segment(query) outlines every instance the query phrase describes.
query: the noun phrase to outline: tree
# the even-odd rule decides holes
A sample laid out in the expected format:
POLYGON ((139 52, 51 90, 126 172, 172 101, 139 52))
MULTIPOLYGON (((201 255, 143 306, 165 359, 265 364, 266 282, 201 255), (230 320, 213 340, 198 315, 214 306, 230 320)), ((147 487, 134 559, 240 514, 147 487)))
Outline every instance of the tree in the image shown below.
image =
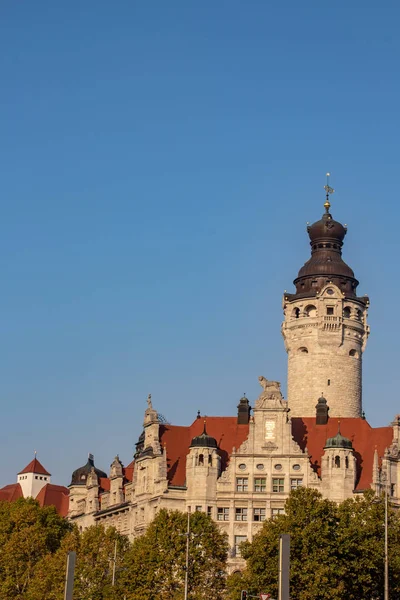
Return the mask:
MULTIPOLYGON (((277 598, 278 588, 278 568, 279 536, 285 532, 291 535, 291 564, 290 583, 292 600, 358 600, 365 598, 383 599, 384 513, 383 501, 376 498, 371 491, 362 497, 352 498, 339 505, 324 499, 316 490, 301 488, 292 493, 286 503, 286 514, 265 522, 261 531, 254 537, 253 542, 243 544, 242 555, 248 562, 239 585, 236 575, 228 579, 229 596, 236 600, 240 597, 239 586, 253 593, 268 592, 277 598)), ((400 542, 400 523, 397 514, 390 510, 389 521, 389 541, 390 581, 392 597, 400 593, 400 560, 397 549, 400 542)))
POLYGON ((45 556, 37 566, 34 579, 28 589, 27 600, 62 600, 64 596, 64 587, 67 556, 69 551, 74 550, 77 554, 74 587, 74 600, 113 600, 119 597, 117 593, 117 587, 112 586, 112 575, 115 550, 115 544, 117 544, 116 561, 115 569, 117 574, 121 566, 126 550, 129 546, 128 538, 120 535, 113 527, 106 528, 100 525, 95 525, 88 528, 80 535, 76 527, 64 540, 55 554, 45 556))
POLYGON ((0 502, 0 600, 23 599, 34 575, 35 568, 44 556, 57 550, 66 534, 71 530, 71 525, 63 518, 57 514, 55 507, 45 507, 41 508, 37 502, 31 498, 22 498, 12 503, 0 502))
MULTIPOLYGON (((126 555, 121 576, 121 593, 126 594, 126 600, 158 600, 162 598, 170 600, 182 600, 184 591, 186 546, 187 515, 178 511, 161 510, 144 535, 135 540, 126 555)), ((208 516, 201 512, 195 512, 190 517, 188 592, 190 600, 214 599, 219 600, 222 596, 225 585, 225 571, 228 547, 226 536, 220 532, 217 526, 208 516)))

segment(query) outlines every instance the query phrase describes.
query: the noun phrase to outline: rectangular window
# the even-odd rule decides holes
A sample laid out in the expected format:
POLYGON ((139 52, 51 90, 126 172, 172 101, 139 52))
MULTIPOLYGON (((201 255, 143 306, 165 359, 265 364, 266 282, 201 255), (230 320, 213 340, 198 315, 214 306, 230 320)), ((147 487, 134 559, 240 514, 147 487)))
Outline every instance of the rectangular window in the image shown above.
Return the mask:
POLYGON ((200 506, 196 506, 195 509, 195 511, 200 512, 202 511, 202 507, 200 506))
POLYGON ((210 518, 212 515, 212 508, 213 507, 209 506, 207 508, 207 514, 210 518))
POLYGON ((248 490, 248 478, 236 478, 236 491, 239 492, 247 492, 248 490))
POLYGON ((282 508, 272 508, 271 513, 272 518, 276 518, 279 514, 280 515, 284 514, 284 509, 282 508))
POLYGON ((302 487, 303 483, 303 479, 299 479, 295 478, 294 480, 292 477, 291 482, 291 490, 294 490, 300 487, 302 487))
POLYGON ((273 478, 272 481, 272 491, 275 493, 279 493, 284 492, 284 479, 282 478, 273 478))
POLYGON ((243 536, 239 535, 234 537, 234 554, 236 557, 240 557, 241 555, 240 548, 240 544, 246 541, 247 541, 247 536, 243 536))
POLYGON ((254 510, 253 517, 253 521, 257 522, 264 521, 265 521, 266 512, 265 508, 255 508, 254 510))
POLYGON ((229 519, 229 508, 225 507, 218 507, 217 510, 217 520, 220 521, 228 521, 229 519))
POLYGON ((332 307, 328 306, 327 309, 327 315, 334 315, 334 307, 332 307))
POLYGON ((265 492, 266 490, 266 478, 255 478, 254 481, 254 491, 257 492, 265 492))
POLYGON ((238 521, 247 521, 247 517, 248 509, 246 508, 236 508, 235 511, 235 520, 238 521))

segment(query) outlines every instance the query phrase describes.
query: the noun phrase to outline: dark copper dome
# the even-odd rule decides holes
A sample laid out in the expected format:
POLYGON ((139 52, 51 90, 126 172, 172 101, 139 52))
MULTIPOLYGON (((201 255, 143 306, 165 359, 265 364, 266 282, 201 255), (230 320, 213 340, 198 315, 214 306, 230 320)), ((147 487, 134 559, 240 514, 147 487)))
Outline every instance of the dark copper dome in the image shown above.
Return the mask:
POLYGON ((107 474, 94 466, 94 459, 93 455, 89 454, 87 463, 83 466, 77 469, 73 472, 70 485, 86 485, 87 478, 93 467, 96 474, 99 478, 106 478, 107 474))
POLYGON ((213 448, 217 449, 218 445, 216 439, 211 436, 207 434, 206 428, 206 424, 204 421, 204 429, 202 434, 193 438, 190 445, 190 448, 195 447, 209 448, 213 448))
POLYGON ((296 297, 314 296, 328 283, 336 284, 346 296, 355 297, 358 283, 354 276, 354 271, 342 260, 342 251, 343 241, 347 231, 346 227, 333 219, 329 211, 330 205, 328 200, 325 204, 325 213, 320 220, 307 227, 310 239, 311 251, 311 257, 299 271, 294 283, 296 287, 296 297))

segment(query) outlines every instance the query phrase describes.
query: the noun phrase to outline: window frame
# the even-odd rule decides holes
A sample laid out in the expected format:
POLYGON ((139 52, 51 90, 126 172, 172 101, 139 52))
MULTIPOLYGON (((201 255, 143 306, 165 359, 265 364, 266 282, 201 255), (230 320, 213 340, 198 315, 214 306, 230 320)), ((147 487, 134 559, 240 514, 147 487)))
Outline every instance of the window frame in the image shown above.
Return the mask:
POLYGON ((285 483, 285 479, 282 477, 273 477, 272 480, 272 493, 284 493, 285 483))

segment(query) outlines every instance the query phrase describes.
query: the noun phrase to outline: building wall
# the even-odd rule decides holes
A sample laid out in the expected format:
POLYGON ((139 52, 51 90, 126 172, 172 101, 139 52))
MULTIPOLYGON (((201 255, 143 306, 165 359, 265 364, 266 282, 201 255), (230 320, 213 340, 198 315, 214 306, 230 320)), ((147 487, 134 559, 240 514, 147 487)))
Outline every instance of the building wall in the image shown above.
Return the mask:
POLYGON ((317 297, 288 301, 286 296, 283 301, 285 319, 282 325, 282 331, 288 356, 288 403, 291 410, 291 416, 308 417, 315 415, 315 405, 322 394, 327 399, 330 416, 351 417, 360 417, 362 412, 362 356, 369 331, 367 324, 367 311, 363 303, 354 299, 346 299, 336 286, 328 284, 317 297))
POLYGON ((22 474, 19 474, 17 480, 20 485, 22 489, 23 495, 25 498, 30 497, 36 498, 40 491, 46 484, 51 483, 51 477, 48 475, 43 475, 31 473, 26 473, 22 474))

